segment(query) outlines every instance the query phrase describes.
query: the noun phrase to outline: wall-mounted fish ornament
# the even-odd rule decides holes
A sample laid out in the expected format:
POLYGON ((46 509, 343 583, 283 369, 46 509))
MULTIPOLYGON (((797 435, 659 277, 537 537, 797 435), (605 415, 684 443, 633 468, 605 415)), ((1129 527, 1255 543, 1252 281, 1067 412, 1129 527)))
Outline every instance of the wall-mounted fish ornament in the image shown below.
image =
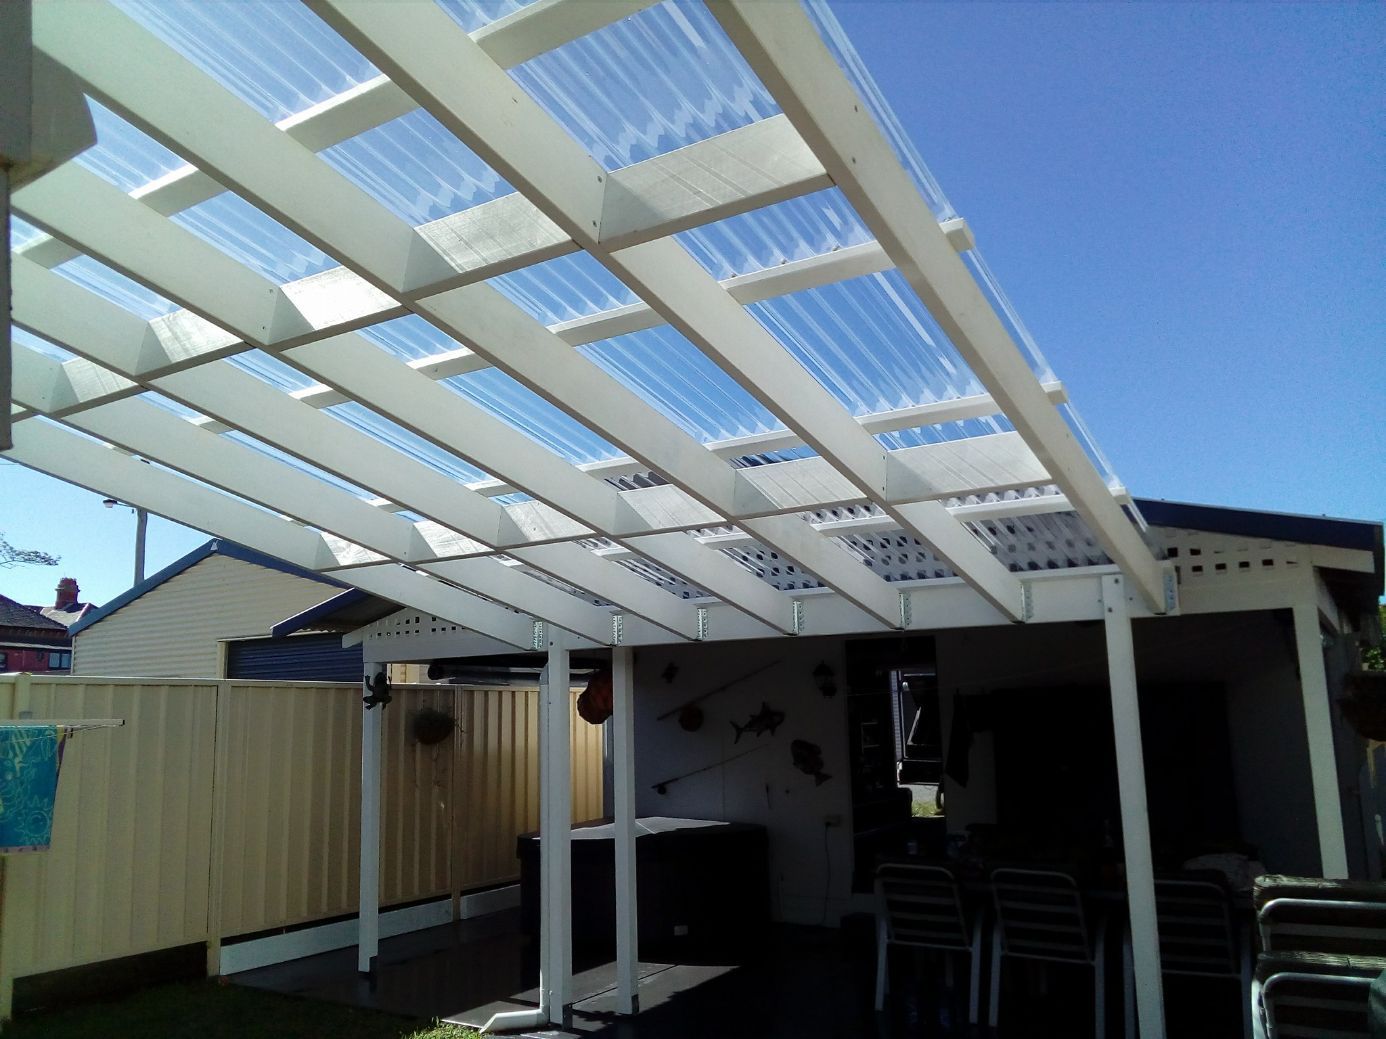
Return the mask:
POLYGON ((734 743, 738 742, 743 734, 749 732, 757 736, 767 732, 773 735, 778 727, 785 719, 785 712, 769 707, 768 703, 763 702, 761 710, 751 716, 743 726, 734 722, 730 723, 736 732, 734 743))

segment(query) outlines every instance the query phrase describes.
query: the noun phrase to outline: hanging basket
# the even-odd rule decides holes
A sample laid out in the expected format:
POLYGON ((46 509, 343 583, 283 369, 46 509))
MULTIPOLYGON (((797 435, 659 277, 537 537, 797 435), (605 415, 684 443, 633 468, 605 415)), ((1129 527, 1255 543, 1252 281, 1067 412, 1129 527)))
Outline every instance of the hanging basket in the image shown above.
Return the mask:
POLYGON ((412 721, 412 733, 417 742, 424 745, 436 745, 448 739, 453 733, 455 726, 455 720, 451 715, 435 709, 426 707, 421 709, 414 714, 412 721))
POLYGON ((1346 685, 1347 695, 1338 700, 1339 707, 1345 719, 1358 734, 1369 740, 1386 741, 1386 672, 1361 672, 1347 676, 1346 685))

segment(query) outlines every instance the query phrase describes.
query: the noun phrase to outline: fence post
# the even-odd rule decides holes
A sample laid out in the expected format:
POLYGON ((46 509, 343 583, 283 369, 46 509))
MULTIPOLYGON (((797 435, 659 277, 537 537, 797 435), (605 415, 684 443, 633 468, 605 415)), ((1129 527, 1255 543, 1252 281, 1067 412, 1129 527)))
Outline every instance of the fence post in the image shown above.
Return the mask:
POLYGON ((221 680, 216 685, 213 739, 213 772, 212 803, 209 842, 208 914, 206 966, 207 977, 215 977, 221 974, 221 946, 223 923, 224 859, 230 732, 231 688, 229 681, 221 680))

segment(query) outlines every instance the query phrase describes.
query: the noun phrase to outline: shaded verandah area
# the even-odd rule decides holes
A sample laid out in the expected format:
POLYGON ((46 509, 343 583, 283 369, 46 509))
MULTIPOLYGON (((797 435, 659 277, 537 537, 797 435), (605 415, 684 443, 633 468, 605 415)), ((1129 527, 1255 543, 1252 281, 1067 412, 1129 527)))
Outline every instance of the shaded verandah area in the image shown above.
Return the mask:
MULTIPOLYGON (((283 68, 243 46, 253 74, 233 75, 217 57, 234 31, 149 24, 105 3, 74 16, 59 5, 37 5, 22 57, 57 86, 33 93, 61 130, 14 185, 15 395, 14 460, 325 573, 406 606, 413 629, 379 629, 367 690, 405 635, 442 635, 430 656, 465 657, 521 649, 546 657, 540 997, 528 1023, 563 1022, 571 1004, 568 653, 609 648, 613 663, 618 1007, 635 1010, 633 648, 689 644, 708 654, 743 642, 1089 620, 1104 629, 1141 1026, 1149 1039, 1164 1033, 1130 619, 1180 611, 1180 576, 1096 451, 957 217, 895 125, 826 9, 725 1, 702 6, 546 3, 476 26, 458 9, 419 4, 409 15, 327 0, 264 13, 283 33, 321 46, 335 90, 307 110, 272 94, 283 68), (344 164, 332 149, 389 125, 409 155, 408 117, 419 117, 496 195, 448 213, 408 206, 369 147, 344 164), (608 95, 630 82, 616 62, 629 49, 682 74, 665 94, 625 97, 668 131, 638 152, 608 95), (582 70, 555 98, 519 67, 554 50, 582 70), (175 221, 215 196, 236 212, 207 223, 175 221), (592 136, 589 104, 618 124, 592 136), (94 147, 82 95, 99 104, 94 147), (1041 559, 1019 549, 1038 530, 1041 559)), ((370 972, 377 950, 381 709, 363 714, 360 970, 370 972)), ((1324 872, 1343 872, 1325 683, 1307 667, 1304 703, 1324 872)), ((1305 660, 1320 629, 1319 588, 1306 579, 1286 601, 1305 660)))

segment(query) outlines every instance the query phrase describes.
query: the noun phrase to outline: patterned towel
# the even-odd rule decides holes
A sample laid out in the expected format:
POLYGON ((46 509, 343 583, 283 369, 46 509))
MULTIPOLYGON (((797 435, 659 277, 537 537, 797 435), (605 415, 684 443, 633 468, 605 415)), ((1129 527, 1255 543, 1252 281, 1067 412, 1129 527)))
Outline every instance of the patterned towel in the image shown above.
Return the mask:
POLYGON ((63 727, 48 725, 0 724, 0 854, 29 851, 46 850, 50 844, 53 813, 63 746, 67 733, 63 727))

